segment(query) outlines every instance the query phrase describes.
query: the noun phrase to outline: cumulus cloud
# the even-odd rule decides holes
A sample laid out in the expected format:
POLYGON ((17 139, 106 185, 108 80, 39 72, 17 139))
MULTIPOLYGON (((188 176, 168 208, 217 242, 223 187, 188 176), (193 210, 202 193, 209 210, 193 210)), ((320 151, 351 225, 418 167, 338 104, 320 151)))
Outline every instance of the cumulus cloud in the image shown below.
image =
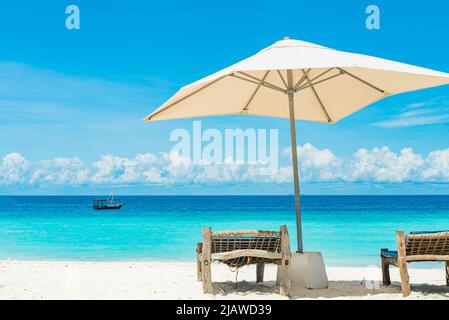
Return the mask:
MULTIPOLYGON (((387 147, 369 149, 360 149, 353 154, 351 158, 347 159, 341 158, 337 156, 331 151, 327 149, 318 149, 309 143, 303 146, 298 148, 300 167, 300 172, 303 180, 311 182, 334 182, 338 181, 347 182, 397 183, 416 182, 428 182, 449 183, 449 149, 434 151, 428 154, 427 157, 417 154, 410 148, 405 148, 396 153, 392 151, 387 147)), ((283 153, 286 156, 290 156, 291 148, 286 148, 283 153)))
POLYGON ((95 184, 123 184, 156 183, 163 183, 162 173, 164 157, 160 159, 154 155, 148 153, 146 154, 139 154, 133 159, 129 159, 125 157, 121 157, 110 155, 102 156, 100 160, 93 163, 91 181, 95 184))
POLYGON ((27 182, 27 178, 29 174, 29 162, 21 155, 17 153, 12 153, 5 156, 2 160, 0 164, 0 185, 22 184, 27 182))
POLYGON ((88 183, 90 171, 79 158, 58 158, 51 160, 43 160, 38 164, 31 174, 30 183, 33 184, 48 185, 46 184, 79 186, 88 183))
MULTIPOLYGON (((308 143, 303 146, 298 146, 298 155, 300 166, 301 178, 308 181, 329 181, 339 179, 341 176, 341 169, 343 160, 336 156, 333 152, 328 149, 319 149, 308 143)), ((285 148, 283 154, 291 159, 291 148, 285 148)))
POLYGON ((429 154, 427 161, 427 167, 423 170, 422 175, 424 180, 428 180, 438 182, 445 182, 449 181, 449 149, 444 150, 434 151, 429 154))
MULTIPOLYGON (((248 164, 227 159, 222 164, 194 163, 189 159, 183 158, 175 154, 161 153, 157 155, 146 153, 130 158, 111 155, 104 155, 98 160, 91 163, 84 163, 80 158, 59 158, 32 163, 17 153, 8 154, 0 160, 0 186, 40 186, 44 187, 117 185, 124 186, 174 185, 251 183, 258 184, 278 184, 291 183, 292 178, 291 157, 291 150, 287 148, 282 154, 287 164, 272 170, 270 175, 266 174, 267 167, 265 163, 248 164)), ((398 152, 394 152, 387 147, 357 150, 350 158, 341 158, 328 149, 320 149, 310 144, 298 147, 301 179, 306 182, 344 182, 351 183, 358 182, 381 183, 449 183, 449 149, 432 151, 427 155, 416 154, 411 148, 405 148, 398 152)))
POLYGON ((398 155, 386 147, 381 148, 375 148, 371 150, 361 149, 354 154, 350 169, 347 173, 347 180, 352 181, 365 181, 386 182, 397 183, 411 181, 417 181, 421 179, 422 171, 426 164, 425 160, 421 156, 414 153, 412 149, 408 148, 402 149, 398 155))

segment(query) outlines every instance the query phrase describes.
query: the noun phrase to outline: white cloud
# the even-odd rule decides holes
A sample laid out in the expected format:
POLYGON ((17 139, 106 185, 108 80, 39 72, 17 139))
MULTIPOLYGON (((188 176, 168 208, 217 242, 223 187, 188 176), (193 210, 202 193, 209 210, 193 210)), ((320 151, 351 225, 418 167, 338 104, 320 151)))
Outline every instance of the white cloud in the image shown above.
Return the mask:
MULTIPOLYGON (((303 146, 298 147, 298 155, 300 166, 301 178, 308 181, 327 181, 336 180, 341 177, 341 169, 343 160, 336 156, 333 152, 328 149, 318 149, 309 143, 307 143, 303 146)), ((283 154, 291 159, 291 148, 285 148, 283 154)))
POLYGON ((429 180, 437 182, 445 182, 449 181, 449 149, 444 150, 434 151, 429 154, 427 161, 427 168, 423 171, 422 175, 424 180, 429 180))
POLYGON ((29 173, 29 162, 21 155, 17 153, 12 153, 5 156, 2 160, 0 164, 0 185, 4 185, 21 184, 26 183, 26 180, 29 173))
POLYGON ((421 156, 414 153, 412 149, 408 148, 401 150, 399 154, 392 152, 386 147, 381 148, 375 148, 370 151, 365 149, 361 149, 354 154, 350 168, 347 172, 346 180, 353 181, 367 181, 382 182, 399 183, 409 181, 416 181, 420 179, 420 175, 425 167, 425 162, 421 156))
MULTIPOLYGON (((213 165, 204 163, 194 164, 189 160, 165 153, 158 155, 147 153, 131 158, 108 155, 103 156, 97 161, 87 164, 77 158, 59 158, 32 163, 16 152, 3 157, 0 163, 0 186, 60 187, 65 186, 113 186, 188 185, 197 184, 204 185, 213 184, 217 185, 238 183, 259 184, 279 184, 292 183, 292 169, 290 164, 279 167, 269 175, 263 174, 266 167, 262 162, 250 165, 228 159, 221 164, 213 165)), ((380 183, 449 183, 449 149, 434 151, 425 156, 417 154, 410 148, 405 148, 397 153, 387 147, 357 150, 350 158, 341 158, 328 149, 320 149, 310 144, 299 147, 300 171, 302 181, 313 183, 318 182, 343 182, 352 183, 357 182, 380 183)), ((286 159, 291 161, 290 149, 284 149, 283 154, 286 159)))
POLYGON ((44 160, 40 162, 32 173, 30 180, 30 184, 46 185, 50 184, 59 185, 65 185, 76 186, 88 183, 89 179, 89 170, 79 158, 57 158, 52 160, 44 160))
POLYGON ((156 156, 149 154, 139 154, 133 159, 129 159, 125 157, 121 157, 110 155, 102 156, 100 160, 93 163, 92 166, 92 175, 90 180, 94 184, 124 184, 155 183, 162 183, 161 171, 157 170, 161 167, 156 156))
MULTIPOLYGON (((410 148, 404 148, 398 153, 391 151, 388 147, 374 148, 371 150, 361 149, 354 153, 351 158, 347 159, 338 157, 331 151, 327 149, 317 149, 313 145, 308 144, 298 148, 300 165, 300 171, 302 180, 310 182, 334 182, 338 181, 349 182, 390 183, 423 182, 434 182, 449 183, 449 149, 434 151, 425 157, 416 153, 410 148)), ((291 148, 284 149, 283 155, 290 157, 291 148)), ((290 166, 286 171, 291 172, 290 166)))

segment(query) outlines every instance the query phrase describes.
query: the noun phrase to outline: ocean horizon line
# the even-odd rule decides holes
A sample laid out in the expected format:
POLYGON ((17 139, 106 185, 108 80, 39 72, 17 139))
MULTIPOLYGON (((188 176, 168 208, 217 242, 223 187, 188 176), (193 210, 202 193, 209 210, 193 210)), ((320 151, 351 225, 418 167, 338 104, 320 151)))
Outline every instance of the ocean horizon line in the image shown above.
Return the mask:
MULTIPOLYGON (((134 197, 268 197, 294 197, 294 194, 211 194, 181 194, 177 195, 169 194, 124 194, 116 193, 115 196, 134 197)), ((311 194, 301 194, 301 197, 448 197, 449 194, 337 194, 333 195, 311 194)), ((99 194, 97 194, 28 194, 0 194, 0 197, 84 197, 107 196, 109 193, 99 194)))

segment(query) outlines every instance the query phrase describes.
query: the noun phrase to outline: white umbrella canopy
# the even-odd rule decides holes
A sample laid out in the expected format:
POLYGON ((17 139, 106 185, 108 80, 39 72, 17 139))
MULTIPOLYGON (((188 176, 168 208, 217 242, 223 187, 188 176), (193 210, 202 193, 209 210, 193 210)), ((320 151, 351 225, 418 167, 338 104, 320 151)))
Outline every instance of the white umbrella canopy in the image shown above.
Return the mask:
POLYGON ((411 91, 442 85, 449 83, 449 74, 364 55, 344 52, 306 42, 285 38, 251 57, 182 88, 170 99, 145 119, 149 121, 208 116, 248 114, 266 116, 289 118, 289 107, 287 93, 289 87, 287 70, 292 70, 292 80, 295 104, 295 119, 300 120, 335 123, 358 110, 388 96, 411 91))
POLYGON ((197 117, 249 114, 253 115, 286 118, 290 119, 297 232, 298 252, 303 253, 301 221, 299 177, 298 168, 295 120, 301 120, 330 123, 335 123, 349 115, 377 101, 392 95, 443 85, 449 84, 449 74, 365 55, 344 52, 307 42, 292 39, 287 37, 264 49, 255 55, 182 88, 173 97, 144 119, 150 121, 197 117))

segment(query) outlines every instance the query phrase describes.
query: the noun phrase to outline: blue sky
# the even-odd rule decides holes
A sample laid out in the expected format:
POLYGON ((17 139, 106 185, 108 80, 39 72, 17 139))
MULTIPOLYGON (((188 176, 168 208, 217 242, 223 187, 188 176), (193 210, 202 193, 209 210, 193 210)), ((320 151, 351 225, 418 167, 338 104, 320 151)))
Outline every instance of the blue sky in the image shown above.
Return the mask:
MULTIPOLYGON (((171 131, 177 128, 192 128, 192 120, 151 123, 144 123, 140 120, 167 99, 180 87, 247 57, 287 35, 342 50, 367 54, 449 72, 449 52, 447 15, 449 4, 440 0, 410 1, 282 1, 121 1, 76 0, 75 1, 12 1, 2 4, 0 15, 0 111, 0 194, 32 194, 103 193, 115 184, 123 193, 148 194, 191 194, 246 193, 249 185, 253 193, 292 193, 288 178, 280 183, 246 180, 216 182, 211 179, 197 179, 181 182, 159 183, 155 180, 113 180, 128 167, 139 168, 143 160, 138 155, 150 154, 159 158, 173 146, 169 139, 171 131), (79 5, 81 13, 81 29, 69 31, 65 27, 65 8, 71 4, 79 5), (381 13, 381 30, 368 30, 365 26, 365 8, 372 4, 379 6, 381 13), (95 183, 85 176, 96 176, 99 182, 95 183)), ((389 98, 359 112, 333 126, 298 122, 299 145, 311 144, 315 162, 331 154, 343 163, 361 163, 358 151, 367 149, 362 162, 375 166, 385 157, 391 160, 391 166, 360 173, 357 179, 340 178, 322 179, 321 171, 304 180, 303 191, 308 194, 402 194, 426 193, 448 194, 449 172, 446 155, 449 145, 449 86, 389 98), (381 172, 397 170, 399 176, 383 177, 381 172), (400 153, 411 148, 412 153, 400 153)), ((222 117, 203 120, 204 128, 279 128, 281 153, 290 144, 288 120, 252 117, 222 117)), ((161 164, 155 159, 143 165, 147 171, 161 164)), ((353 165, 340 170, 346 170, 345 177, 356 169, 353 165)), ((319 171, 324 169, 316 166, 309 170, 319 171)), ((281 159, 287 165, 289 158, 281 159)))

